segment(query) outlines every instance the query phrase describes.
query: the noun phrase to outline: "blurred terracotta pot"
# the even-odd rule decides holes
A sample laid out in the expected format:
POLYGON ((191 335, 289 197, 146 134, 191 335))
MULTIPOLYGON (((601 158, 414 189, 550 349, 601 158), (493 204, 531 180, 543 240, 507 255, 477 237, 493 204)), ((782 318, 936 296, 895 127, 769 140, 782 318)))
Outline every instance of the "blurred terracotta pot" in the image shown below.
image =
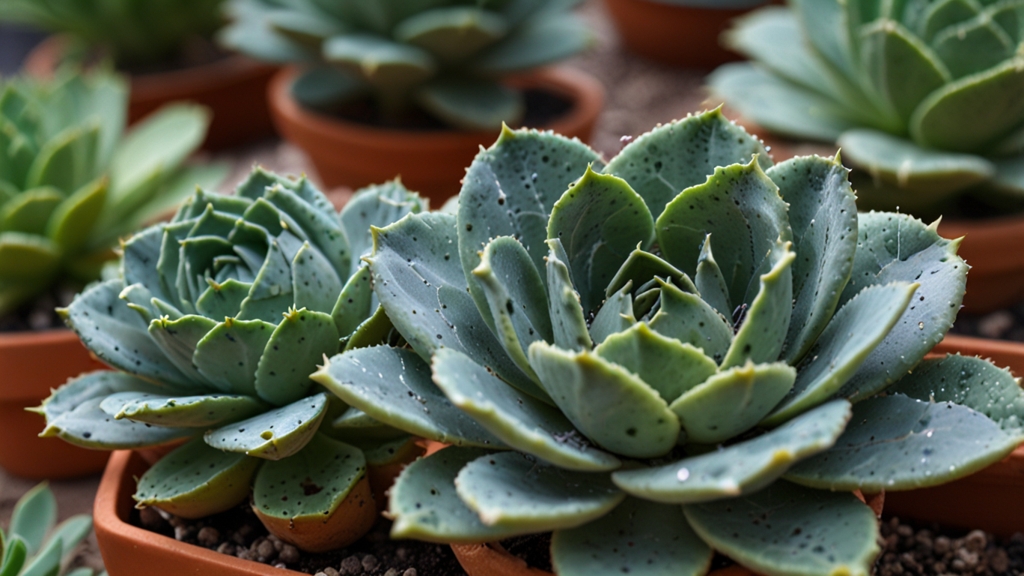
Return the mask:
MULTIPOLYGON (((268 138, 274 134, 266 99, 266 87, 278 68, 240 55, 230 55, 216 61, 185 69, 130 76, 129 122, 133 123, 166 104, 177 101, 195 102, 209 108, 213 116, 203 148, 209 150, 218 150, 268 138)), ((29 55, 23 65, 25 71, 32 76, 44 78, 51 76, 61 60, 64 42, 58 37, 51 37, 38 45, 29 55)))
POLYGON ((81 373, 105 367, 94 359, 71 330, 54 329, 45 331, 8 333, 0 334, 0 372, 2 379, 0 386, 0 435, 4 440, 0 444, 0 465, 11 474, 32 479, 57 479, 77 477, 96 473, 104 468, 109 452, 79 448, 56 438, 38 438, 46 423, 43 417, 25 409, 39 406, 52 390, 81 373))
POLYGON ((687 68, 711 69, 727 62, 740 59, 739 55, 722 47, 720 43, 720 35, 729 28, 731 20, 757 7, 757 1, 748 2, 753 6, 746 8, 731 9, 689 5, 652 0, 605 0, 605 4, 621 39, 629 50, 643 57, 665 64, 687 68))
MULTIPOLYGON (((497 138, 499 132, 444 130, 427 131, 382 128, 345 120, 304 109, 292 98, 290 88, 300 72, 295 67, 280 71, 271 83, 269 99, 274 120, 280 133, 307 154, 318 172, 321 184, 326 188, 346 186, 354 189, 400 177, 407 187, 429 197, 436 208, 445 200, 458 193, 461 179, 481 146, 490 146, 497 138)), ((562 117, 539 128, 588 141, 604 102, 603 88, 597 80, 582 72, 565 68, 550 68, 514 78, 509 84, 522 88, 542 88, 569 99, 574 105, 562 117)))

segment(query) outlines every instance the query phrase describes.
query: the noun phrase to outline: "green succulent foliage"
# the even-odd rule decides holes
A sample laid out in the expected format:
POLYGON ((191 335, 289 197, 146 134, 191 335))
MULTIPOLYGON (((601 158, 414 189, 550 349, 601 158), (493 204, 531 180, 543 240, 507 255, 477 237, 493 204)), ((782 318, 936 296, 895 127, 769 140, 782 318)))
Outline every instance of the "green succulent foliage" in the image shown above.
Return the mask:
POLYGON ((725 65, 710 76, 710 87, 740 113, 769 130, 786 136, 839 143, 846 160, 864 171, 856 181, 862 206, 890 209, 898 206, 916 213, 936 214, 944 204, 967 192, 992 204, 1011 202, 1019 206, 1024 193, 1024 104, 1019 96, 1024 90, 1024 2, 1017 0, 909 0, 889 3, 878 0, 791 0, 788 7, 767 7, 742 18, 724 40, 730 47, 750 57, 754 62, 725 65))
POLYGON ((465 129, 500 129, 502 122, 518 123, 524 111, 523 94, 501 82, 505 75, 538 67, 566 58, 587 47, 592 39, 583 22, 569 11, 580 0, 383 0, 371 2, 334 2, 327 0, 232 0, 228 5, 234 21, 219 35, 225 45, 260 59, 276 62, 296 62, 309 66, 292 87, 294 98, 309 108, 333 111, 356 99, 372 96, 385 120, 397 122, 408 109, 416 107, 448 125, 465 129))
POLYGON ((189 39, 211 36, 223 23, 222 0, 148 0, 144 2, 131 0, 0 0, 0 20, 23 23, 48 31, 66 35, 78 46, 72 47, 94 56, 97 49, 112 56, 118 65, 140 67, 161 63, 181 55, 189 39))
POLYGON ((92 529, 92 518, 88 515, 75 515, 57 525, 57 501, 46 483, 42 483, 27 492, 16 502, 7 533, 0 530, 0 574, 7 576, 93 576, 93 570, 84 567, 69 572, 66 567, 71 560, 78 544, 88 536, 92 529))
MULTIPOLYGON (((408 435, 376 425, 375 434, 363 434, 360 425, 334 427, 335 419, 359 420, 344 404, 330 398, 308 378, 325 356, 336 354, 378 306, 370 288, 370 276, 360 258, 371 246, 370 230, 427 208, 425 202, 397 181, 359 191, 340 214, 306 179, 291 180, 256 168, 231 197, 197 190, 170 221, 147 228, 126 241, 120 277, 93 285, 62 312, 67 322, 95 355, 118 371, 93 372, 77 378, 55 391, 38 410, 48 419, 43 436, 56 436, 79 446, 123 450, 191 438, 141 477, 136 495, 140 505, 156 505, 188 518, 205 516, 237 505, 266 474, 280 474, 264 462, 288 462, 301 472, 343 451, 348 471, 333 478, 324 493, 341 500, 366 473, 364 453, 338 440, 362 441, 368 453, 383 444, 409 439, 408 435)), ((259 491, 254 500, 263 512, 297 515, 314 513, 293 501, 285 506, 259 491)), ((303 477, 319 477, 311 470, 303 477)), ((310 497, 307 508, 318 504, 310 497)))
POLYGON ((406 468, 392 492, 393 535, 442 542, 478 542, 552 530, 552 561, 559 574, 704 574, 715 549, 763 575, 868 575, 877 552, 877 519, 850 491, 905 490, 947 482, 1002 458, 1024 439, 1024 394, 1011 374, 977 358, 923 359, 951 326, 964 293, 967 265, 956 255, 957 245, 910 215, 879 212, 857 214, 853 190, 838 158, 800 157, 773 166, 761 144, 715 110, 656 128, 633 141, 606 165, 585 144, 550 133, 506 130, 492 147, 480 152, 466 174, 456 214, 416 214, 378 230, 369 263, 376 295, 408 347, 373 346, 336 355, 313 378, 374 420, 453 445, 406 468))
POLYGON ((0 79, 0 316, 5 314, 59 282, 80 286, 99 278, 102 265, 114 256, 111 249, 119 238, 177 205, 197 184, 216 185, 226 173, 221 166, 183 167, 184 160, 203 142, 210 115, 197 105, 173 105, 162 109, 125 133, 127 88, 121 78, 103 73, 84 75, 65 68, 53 81, 42 82, 26 78, 0 79))

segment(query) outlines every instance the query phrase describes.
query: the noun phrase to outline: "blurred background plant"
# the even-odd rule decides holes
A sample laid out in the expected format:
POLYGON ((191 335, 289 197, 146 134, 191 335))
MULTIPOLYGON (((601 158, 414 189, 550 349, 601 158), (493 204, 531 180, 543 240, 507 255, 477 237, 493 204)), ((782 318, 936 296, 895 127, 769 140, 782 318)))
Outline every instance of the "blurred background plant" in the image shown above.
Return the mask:
POLYGON ((399 0, 337 3, 324 0, 232 0, 227 7, 234 21, 219 36, 224 45, 265 61, 300 64, 307 68, 292 87, 294 97, 305 107, 332 113, 370 96, 383 123, 398 124, 416 107, 444 124, 463 129, 497 129, 503 122, 516 123, 524 113, 523 94, 501 82, 506 75, 543 66, 574 55, 591 44, 591 36, 583 22, 570 11, 580 0, 422 0, 414 2, 399 0))
POLYGON ((215 185, 226 175, 222 166, 184 166, 185 161, 202 141, 210 118, 203 108, 184 104, 167 107, 125 133, 127 90, 123 79, 104 71, 86 75, 67 67, 49 82, 20 77, 0 80, 0 318, 58 285, 75 289, 98 278, 103 264, 115 256, 113 249, 119 237, 175 207, 198 184, 215 185))
POLYGON ((94 571, 88 568, 69 569, 77 545, 88 536, 92 528, 92 518, 86 514, 72 516, 57 526, 57 502, 47 483, 42 483, 24 494, 15 505, 8 532, 0 531, 0 574, 7 576, 56 576, 63 574, 70 576, 93 576, 94 571))
POLYGON ((194 40, 209 39, 224 21, 221 11, 222 0, 148 0, 141 2, 134 0, 0 0, 0 20, 22 23, 55 33, 66 35, 69 40, 69 54, 91 58, 110 56, 122 68, 144 67, 185 58, 184 52, 195 46, 194 40))
POLYGON ((832 0, 790 0, 789 7, 766 7, 742 19, 724 41, 731 47, 754 61, 723 66, 709 78, 711 89, 746 119, 785 137, 839 143, 845 161, 859 169, 853 175, 861 208, 904 209, 923 217, 959 211, 977 212, 977 203, 1020 209, 1024 204, 1024 33, 1024 3, 1019 0, 864 2, 832 0), (967 193, 972 203, 953 203, 967 193))

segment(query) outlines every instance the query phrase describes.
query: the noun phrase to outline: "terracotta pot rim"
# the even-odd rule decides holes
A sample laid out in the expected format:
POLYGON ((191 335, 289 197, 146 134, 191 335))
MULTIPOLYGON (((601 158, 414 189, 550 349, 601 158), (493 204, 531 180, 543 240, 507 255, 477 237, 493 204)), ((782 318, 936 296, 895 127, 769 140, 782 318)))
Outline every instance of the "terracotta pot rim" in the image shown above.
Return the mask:
POLYGON ((31 343, 31 345, 35 345, 39 343, 47 343, 55 341, 64 342, 70 340, 78 340, 78 336, 70 329, 66 327, 53 327, 41 330, 29 330, 6 332, 0 332, 0 347, 27 345, 21 343, 31 343))
MULTIPOLYGON (((80 344, 77 334, 68 328, 52 328, 39 331, 28 331, 5 333, 0 333, 0 357, 21 355, 31 350, 42 348, 56 348, 54 356, 60 356, 67 347, 78 348, 80 344)), ((40 393, 44 399, 51 389, 49 385, 43 387, 35 381, 30 379, 8 378, 0 388, 0 401, 10 401, 41 400, 40 393)), ((68 373, 67 378, 74 378, 78 373, 68 373)), ((54 387, 65 382, 53 382, 54 387)))
MULTIPOLYGON (((425 145, 457 146, 494 138, 493 131, 435 130, 409 130, 400 128, 378 127, 350 121, 303 108, 291 95, 290 87, 300 72, 300 67, 290 66, 279 71, 272 80, 269 89, 270 104, 289 122, 316 133, 321 137, 344 141, 357 141, 364 146, 400 149, 421 147, 425 145)), ((558 66, 545 68, 509 77, 509 83, 516 86, 535 85, 546 88, 572 101, 572 108, 562 116, 537 129, 565 132, 564 127, 584 124, 595 109, 601 110, 605 98, 603 86, 591 74, 571 68, 558 66)))
MULTIPOLYGON (((133 101, 142 101, 187 98, 196 93, 207 92, 218 87, 230 85, 264 73, 276 67, 237 53, 229 53, 217 60, 179 69, 139 74, 117 70, 130 79, 133 101)), ((33 74, 47 76, 52 75, 57 56, 67 40, 62 35, 51 35, 33 49, 25 62, 25 69, 33 74)))
POLYGON ((195 563, 204 565, 210 569, 216 568, 231 574, 250 574, 256 576, 269 576, 282 575, 309 576, 300 572, 279 568, 249 560, 245 560, 174 539, 133 525, 121 515, 132 508, 129 467, 137 466, 142 457, 134 451, 120 450, 112 453, 99 485, 94 503, 93 518, 95 530, 102 554, 107 539, 127 540, 142 554, 146 549, 159 548, 180 556, 194 559, 195 563))
POLYGON ((728 8, 706 5, 693 5, 682 3, 654 0, 618 0, 624 3, 649 4, 657 5, 681 14, 692 13, 707 13, 722 14, 724 18, 730 18, 770 4, 774 0, 749 0, 749 5, 744 7, 734 8, 728 8))

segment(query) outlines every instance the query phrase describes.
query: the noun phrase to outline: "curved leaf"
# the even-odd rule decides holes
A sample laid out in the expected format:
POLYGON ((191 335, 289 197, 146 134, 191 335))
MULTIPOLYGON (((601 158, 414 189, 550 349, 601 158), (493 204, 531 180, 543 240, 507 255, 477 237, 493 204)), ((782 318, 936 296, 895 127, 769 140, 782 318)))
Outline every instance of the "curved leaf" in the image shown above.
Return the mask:
POLYGON ((327 411, 327 394, 321 393, 297 401, 286 406, 261 413, 245 420, 240 421, 206 432, 204 439, 208 445, 223 451, 240 453, 268 460, 280 460, 292 455, 302 449, 315 434, 327 411))

